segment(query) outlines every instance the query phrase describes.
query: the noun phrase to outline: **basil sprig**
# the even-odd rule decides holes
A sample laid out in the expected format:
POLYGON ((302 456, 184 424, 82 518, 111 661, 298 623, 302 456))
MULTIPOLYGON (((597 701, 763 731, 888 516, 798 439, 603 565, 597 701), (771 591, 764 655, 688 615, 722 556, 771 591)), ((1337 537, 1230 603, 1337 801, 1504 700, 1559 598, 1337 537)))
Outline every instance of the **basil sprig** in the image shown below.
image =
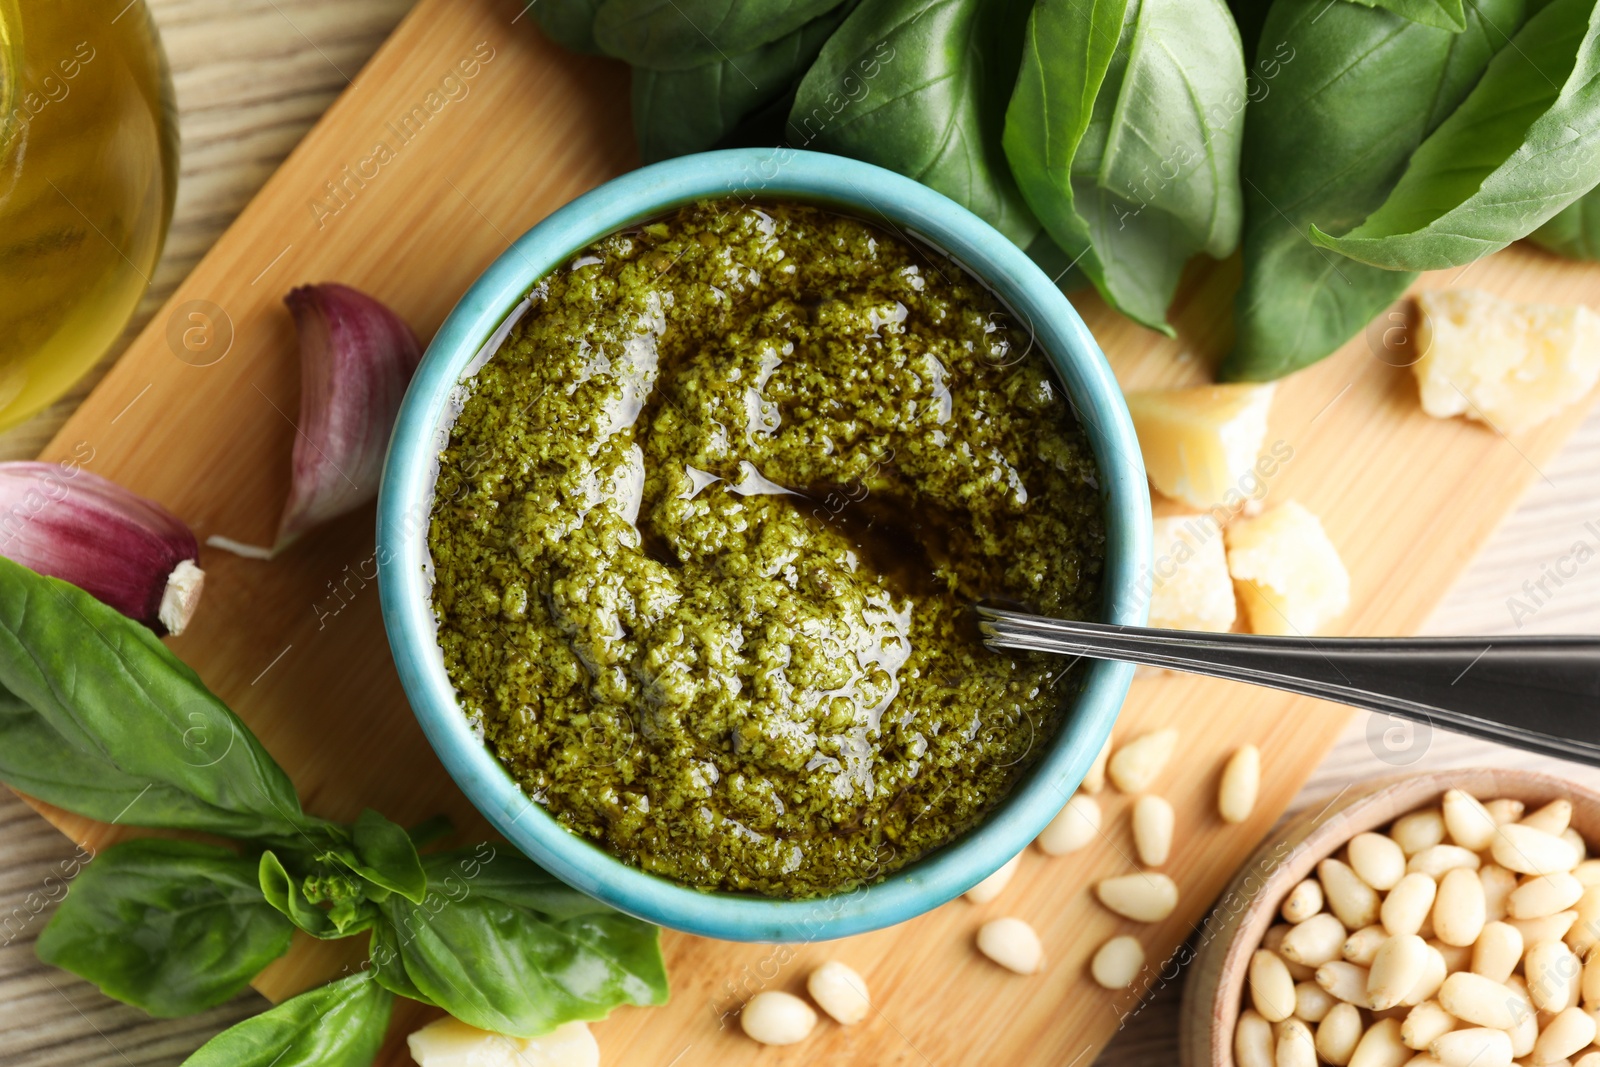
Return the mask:
POLYGON ((409 831, 369 809, 347 826, 304 814, 289 778, 239 718, 146 629, 75 588, 0 558, 0 781, 91 819, 232 837, 236 847, 145 838, 109 847, 80 875, 37 943, 41 959, 85 977, 111 996, 161 1016, 189 1015, 227 1000, 288 948, 295 928, 326 940, 372 932, 371 960, 361 973, 304 993, 217 1036, 186 1062, 186 1067, 316 1064, 349 1067, 369 1064, 380 1046, 395 994, 443 1007, 473 1025, 521 1037, 536 1037, 568 1021, 601 1018, 617 1005, 664 1003, 668 989, 656 929, 569 889, 523 858, 488 846, 422 856, 418 849, 440 835, 439 819, 409 831))

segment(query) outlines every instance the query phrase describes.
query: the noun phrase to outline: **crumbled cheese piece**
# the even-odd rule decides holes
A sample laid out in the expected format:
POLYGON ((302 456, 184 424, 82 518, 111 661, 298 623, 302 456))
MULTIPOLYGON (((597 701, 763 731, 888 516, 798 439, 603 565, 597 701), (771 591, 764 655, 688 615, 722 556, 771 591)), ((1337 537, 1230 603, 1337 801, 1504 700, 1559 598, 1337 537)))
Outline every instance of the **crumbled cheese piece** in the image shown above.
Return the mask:
POLYGON ((1471 289, 1421 292, 1416 299, 1421 312, 1417 342, 1422 355, 1414 366, 1425 412, 1441 418, 1464 414, 1508 433, 1532 428, 1588 394, 1600 377, 1600 316, 1587 308, 1515 303, 1471 289))
POLYGON ((1211 385, 1191 388, 1131 392, 1125 396, 1150 480, 1159 492, 1197 508, 1238 507, 1251 495, 1252 473, 1266 437, 1268 414, 1275 388, 1271 383, 1211 385))
POLYGON ((1226 528, 1227 561, 1252 631, 1259 634, 1315 635, 1346 610, 1349 603, 1349 575, 1318 518, 1297 502, 1289 501, 1255 517, 1239 519, 1226 528))
POLYGON ((1149 620, 1150 626, 1216 632, 1229 631, 1236 617, 1236 598, 1226 559, 1221 532, 1209 516, 1184 516, 1154 520, 1154 555, 1149 620))
POLYGON ((478 1029, 446 1016, 410 1034, 407 1043, 413 1060, 421 1067, 599 1067, 599 1048, 586 1023, 570 1022, 539 1038, 513 1038, 478 1029))

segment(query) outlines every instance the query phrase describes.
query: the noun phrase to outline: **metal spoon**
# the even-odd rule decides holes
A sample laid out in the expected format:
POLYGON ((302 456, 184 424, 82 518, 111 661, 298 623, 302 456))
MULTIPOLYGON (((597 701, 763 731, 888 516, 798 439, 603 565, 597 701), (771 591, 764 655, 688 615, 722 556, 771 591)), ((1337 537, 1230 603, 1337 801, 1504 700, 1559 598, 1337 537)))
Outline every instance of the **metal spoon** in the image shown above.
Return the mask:
POLYGON ((1196 632, 1058 620, 979 604, 980 627, 990 648, 1036 651, 1141 663, 1280 689, 1423 722, 1556 757, 1600 766, 1600 638, 1583 636, 1509 637, 1318 638, 1196 632))

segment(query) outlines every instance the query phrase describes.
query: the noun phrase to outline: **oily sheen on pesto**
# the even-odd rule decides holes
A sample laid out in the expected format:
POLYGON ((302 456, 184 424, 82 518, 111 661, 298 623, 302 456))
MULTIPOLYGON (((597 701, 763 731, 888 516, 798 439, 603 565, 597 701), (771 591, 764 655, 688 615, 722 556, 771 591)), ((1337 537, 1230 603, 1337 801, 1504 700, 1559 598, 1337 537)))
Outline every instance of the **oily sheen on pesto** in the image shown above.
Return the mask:
POLYGON ((1087 441, 1041 354, 991 294, 949 261, 865 222, 807 206, 710 201, 597 242, 538 284, 529 311, 472 380, 442 460, 429 536, 441 651, 461 705, 511 774, 563 824, 633 865, 688 885, 794 898, 827 894, 882 877, 968 829, 1013 788, 1066 715, 1077 679, 1044 659, 990 653, 981 646, 970 604, 997 599, 1068 618, 1096 616, 1105 533, 1096 469, 1087 441))

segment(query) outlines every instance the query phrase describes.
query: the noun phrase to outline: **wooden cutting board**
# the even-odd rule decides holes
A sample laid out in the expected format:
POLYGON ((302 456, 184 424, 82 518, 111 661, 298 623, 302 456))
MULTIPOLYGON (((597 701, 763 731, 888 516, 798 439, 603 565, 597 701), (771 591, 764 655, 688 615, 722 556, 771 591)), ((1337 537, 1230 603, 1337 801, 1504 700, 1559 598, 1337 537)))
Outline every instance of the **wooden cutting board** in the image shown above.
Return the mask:
MULTIPOLYGON (((268 543, 285 496, 298 402, 298 353, 282 295, 295 284, 337 279, 382 298, 428 338, 474 277, 523 230, 581 192, 634 165, 624 67, 563 53, 538 37, 517 4, 490 0, 423 0, 199 266, 43 454, 78 457, 90 469, 162 501, 207 535, 268 543)), ((1127 923, 1097 907, 1088 889, 1096 879, 1132 869, 1127 799, 1107 792, 1104 841, 1056 860, 1030 851, 1009 890, 986 907, 959 900, 897 928, 836 943, 801 946, 736 945, 668 933, 664 939, 675 992, 667 1008, 622 1010, 596 1028, 606 1064, 931 1063, 1086 1064, 1119 1026, 1134 1024, 1140 995, 1181 978, 1188 938, 1237 864, 1252 851, 1345 724, 1347 713, 1328 704, 1217 682, 1161 675, 1136 681, 1117 736, 1172 724, 1184 740, 1158 786, 1179 811, 1177 842, 1166 868, 1183 890, 1178 912, 1154 927, 1127 923), (836 956, 864 973, 873 991, 874 1016, 848 1031, 826 1022, 801 1046, 766 1050, 741 1037, 732 1011, 757 988, 801 989, 810 966, 836 956), (976 926, 999 913, 1024 917, 1040 931, 1050 960, 1045 974, 1024 979, 999 970, 973 950, 976 926), (1248 824, 1226 828, 1213 813, 1220 763, 1245 741, 1264 751, 1262 799, 1248 824), (1134 990, 1107 994, 1087 979, 1086 960, 1104 939, 1122 931, 1140 937, 1151 963, 1134 990)), ((369 805, 404 823, 445 811, 471 840, 486 827, 439 766, 403 700, 380 624, 370 507, 320 530, 271 563, 206 550, 207 590, 196 626, 172 646, 240 713, 292 775, 309 811, 344 820, 369 805)), ((1405 633, 1415 628, 1583 415, 1584 403, 1538 431, 1509 440, 1484 427, 1422 416, 1409 372, 1399 367, 1389 321, 1280 387, 1269 438, 1293 451, 1269 485, 1270 500, 1298 499, 1320 515, 1354 576, 1346 633, 1405 633)), ((1190 271, 1175 312, 1180 337, 1171 341, 1121 319, 1091 295, 1074 298, 1127 388, 1199 382, 1227 345, 1236 263, 1190 271)), ((1517 247, 1465 270, 1425 276, 1422 286, 1474 285, 1517 299, 1600 303, 1600 270, 1517 247)), ((289 995, 361 959, 361 945, 301 942, 257 983, 273 999, 289 995)), ((127 831, 45 811, 73 839, 99 848, 127 831)), ((407 1063, 401 1036, 428 1016, 411 1004, 401 1009, 381 1064, 407 1063)), ((1409 743, 1403 731, 1374 741, 1374 753, 1403 767, 1409 743)))

